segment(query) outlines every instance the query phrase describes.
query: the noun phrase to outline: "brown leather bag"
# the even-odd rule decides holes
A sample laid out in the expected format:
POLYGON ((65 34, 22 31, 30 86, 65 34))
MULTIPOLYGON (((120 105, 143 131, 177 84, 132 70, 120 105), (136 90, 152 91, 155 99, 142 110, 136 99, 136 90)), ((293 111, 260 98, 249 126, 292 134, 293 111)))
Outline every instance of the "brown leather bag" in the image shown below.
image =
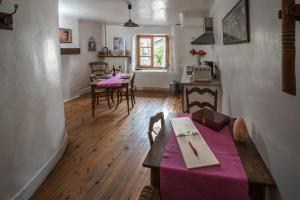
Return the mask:
POLYGON ((203 125, 216 131, 220 131, 221 129, 229 124, 230 120, 231 119, 227 116, 223 114, 213 111, 209 109, 204 108, 192 114, 192 119, 197 122, 198 122, 203 125))

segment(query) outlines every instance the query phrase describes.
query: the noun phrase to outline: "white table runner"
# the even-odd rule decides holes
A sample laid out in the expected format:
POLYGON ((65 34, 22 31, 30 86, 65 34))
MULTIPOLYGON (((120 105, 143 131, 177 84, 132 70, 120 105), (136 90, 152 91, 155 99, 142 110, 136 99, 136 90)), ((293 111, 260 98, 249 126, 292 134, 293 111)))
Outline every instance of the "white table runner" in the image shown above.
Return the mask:
POLYGON ((213 153, 210 149, 201 135, 189 117, 184 117, 180 118, 174 118, 170 120, 178 142, 179 146, 185 162, 187 168, 189 169, 208 166, 215 165, 219 165, 219 162, 213 153), (193 148, 196 150, 198 155, 195 154, 193 148))

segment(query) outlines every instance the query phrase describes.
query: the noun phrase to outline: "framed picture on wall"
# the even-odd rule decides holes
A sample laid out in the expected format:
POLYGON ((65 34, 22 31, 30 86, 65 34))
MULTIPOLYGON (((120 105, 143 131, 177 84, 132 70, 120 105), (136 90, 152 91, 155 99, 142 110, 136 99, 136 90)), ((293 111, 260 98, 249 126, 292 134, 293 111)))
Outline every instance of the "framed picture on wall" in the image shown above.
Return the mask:
POLYGON ((223 41, 224 45, 235 44, 247 43, 250 42, 249 25, 249 13, 248 0, 240 0, 229 12, 223 19, 222 21, 223 35, 223 41))
POLYGON ((113 51, 117 52, 124 51, 125 51, 125 38, 124 36, 122 37, 113 37, 113 51))
POLYGON ((91 36, 88 41, 88 51, 92 51, 90 52, 96 51, 96 42, 94 38, 94 37, 91 36))
POLYGON ((71 29, 59 28, 59 37, 60 43, 72 43, 72 31, 71 29))

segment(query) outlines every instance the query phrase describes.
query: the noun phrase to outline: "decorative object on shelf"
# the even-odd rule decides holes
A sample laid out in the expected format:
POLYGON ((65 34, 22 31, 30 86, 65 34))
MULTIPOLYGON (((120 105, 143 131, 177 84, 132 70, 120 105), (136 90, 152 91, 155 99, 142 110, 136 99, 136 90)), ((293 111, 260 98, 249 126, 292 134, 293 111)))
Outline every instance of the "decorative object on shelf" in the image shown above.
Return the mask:
POLYGON ((223 19, 222 21, 223 35, 223 45, 236 44, 246 43, 250 42, 249 25, 249 13, 248 0, 240 0, 232 9, 223 19))
POLYGON ((279 11, 279 18, 282 19, 282 90, 287 93, 292 95, 296 95, 296 82, 295 65, 296 53, 295 55, 296 49, 295 43, 296 37, 295 39, 296 33, 296 21, 300 21, 300 4, 295 4, 295 0, 282 0, 282 10, 279 11))
MULTIPOLYGON (((18 8, 18 6, 16 3, 14 6, 14 11, 10 13, 6 13, 0 12, 0 29, 11 30, 13 30, 13 15, 17 12, 18 8)), ((1 0, 0 3, 1 5, 1 0)))
POLYGON ((203 50, 198 50, 197 52, 194 48, 190 50, 190 54, 193 56, 195 56, 197 60, 197 63, 200 67, 202 64, 201 59, 205 57, 207 54, 207 52, 203 50))
POLYGON ((129 20, 126 22, 122 24, 122 26, 129 27, 138 27, 139 25, 135 23, 131 20, 131 15, 130 10, 131 12, 132 7, 131 3, 128 3, 129 16, 129 20))
POLYGON ((99 51, 98 54, 99 57, 130 57, 130 51, 126 50, 124 51, 126 52, 122 51, 112 51, 107 49, 109 48, 103 47, 102 51, 99 51))
POLYGON ((89 39, 88 44, 88 51, 92 51, 90 52, 96 51, 96 42, 94 38, 94 37, 91 36, 89 39))
POLYGON ((101 52, 99 52, 99 55, 108 55, 109 53, 109 49, 107 47, 103 47, 101 52))
POLYGON ((59 33, 60 44, 61 43, 72 43, 72 31, 71 29, 59 28, 60 35, 59 33))
POLYGON ((113 51, 117 53, 117 52, 122 51, 124 52, 125 50, 125 37, 123 36, 121 37, 113 37, 113 51))
POLYGON ((244 120, 241 118, 239 118, 235 120, 233 128, 233 133, 234 139, 236 142, 245 143, 246 139, 248 136, 248 132, 247 127, 244 120))

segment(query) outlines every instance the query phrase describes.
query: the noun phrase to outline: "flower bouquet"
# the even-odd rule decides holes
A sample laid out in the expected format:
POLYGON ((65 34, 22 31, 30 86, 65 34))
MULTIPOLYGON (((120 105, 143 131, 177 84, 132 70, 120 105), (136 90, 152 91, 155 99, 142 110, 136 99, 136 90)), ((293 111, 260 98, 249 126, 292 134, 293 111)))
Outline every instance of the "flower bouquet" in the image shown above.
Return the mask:
POLYGON ((207 54, 207 52, 203 50, 196 51, 194 48, 190 50, 190 54, 193 56, 196 56, 197 62, 198 65, 200 66, 202 64, 201 59, 205 57, 207 54))

